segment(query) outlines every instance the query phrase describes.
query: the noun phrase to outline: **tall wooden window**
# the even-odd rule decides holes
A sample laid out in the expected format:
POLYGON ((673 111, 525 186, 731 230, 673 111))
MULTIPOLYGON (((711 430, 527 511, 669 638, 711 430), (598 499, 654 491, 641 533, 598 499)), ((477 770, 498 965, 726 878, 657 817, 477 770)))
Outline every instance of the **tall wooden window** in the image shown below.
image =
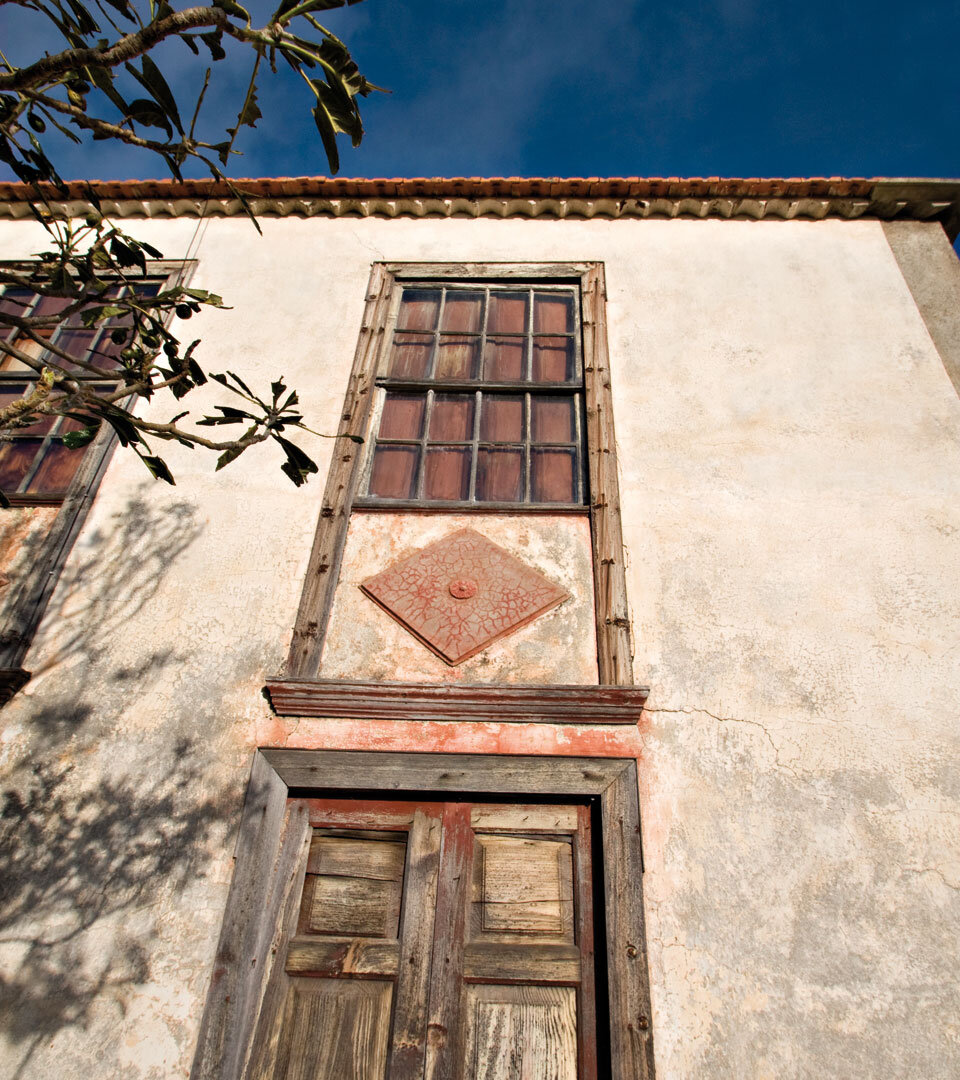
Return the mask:
POLYGON ((374 417, 375 442, 357 504, 401 507, 425 503, 435 507, 556 505, 569 507, 585 504, 583 368, 580 337, 579 290, 568 285, 409 284, 403 288, 388 357, 378 376, 378 415, 374 417))
MULTIPOLYGON (((117 437, 106 423, 85 450, 70 450, 63 444, 64 435, 85 425, 78 419, 62 417, 48 417, 4 434, 0 442, 0 486, 13 506, 57 506, 53 516, 40 516, 32 525, 31 539, 37 543, 24 573, 18 572, 1 597, 4 606, 0 627, 0 705, 30 678, 22 665, 34 633, 44 613, 58 575, 82 524, 117 437)), ((80 360, 84 366, 76 368, 75 378, 105 390, 120 387, 119 352, 125 346, 112 340, 112 332, 124 324, 119 320, 97 328, 86 328, 74 316, 36 334, 80 360)), ((13 328, 0 328, 0 403, 5 405, 32 392, 39 373, 2 347, 6 342, 41 362, 47 348, 13 328)), ((56 318, 70 302, 64 299, 43 297, 16 287, 7 287, 0 292, 0 307, 19 317, 46 315, 56 318)), ((194 263, 159 260, 148 264, 148 277, 135 279, 136 292, 154 295, 175 278, 185 283, 194 263)), ((28 263, 6 263, 12 269, 22 272, 31 269, 28 263)), ((118 283, 114 295, 131 286, 118 283)))
POLYGON ((626 685, 633 683, 606 328, 604 271, 602 264, 449 264, 375 263, 372 267, 362 324, 338 433, 342 448, 330 468, 285 673, 292 679, 316 679, 351 513, 354 508, 455 509, 457 513, 498 509, 590 514, 600 683, 626 685))
MULTIPOLYGON (((85 454, 64 445, 62 436, 85 426, 81 421, 67 417, 47 416, 38 421, 6 433, 0 444, 0 488, 12 502, 55 505, 63 501, 85 454)), ((84 328, 79 311, 53 330, 36 332, 79 360, 83 366, 74 365, 73 377, 79 382, 90 384, 102 393, 109 393, 121 387, 115 373, 120 366, 119 354, 124 344, 113 341, 112 332, 123 325, 123 319, 114 319, 99 327, 84 328)), ((33 392, 39 373, 15 356, 0 350, 0 408, 33 392)), ((73 303, 70 299, 44 297, 23 289, 7 288, 0 295, 0 309, 21 317, 54 316, 73 303)), ((7 329, 2 336, 19 350, 42 362, 46 353, 42 345, 12 329, 7 329)), ((156 295, 163 285, 161 280, 137 282, 136 292, 141 295, 156 295)), ((107 292, 106 297, 116 297, 131 291, 129 286, 119 286, 107 292)))

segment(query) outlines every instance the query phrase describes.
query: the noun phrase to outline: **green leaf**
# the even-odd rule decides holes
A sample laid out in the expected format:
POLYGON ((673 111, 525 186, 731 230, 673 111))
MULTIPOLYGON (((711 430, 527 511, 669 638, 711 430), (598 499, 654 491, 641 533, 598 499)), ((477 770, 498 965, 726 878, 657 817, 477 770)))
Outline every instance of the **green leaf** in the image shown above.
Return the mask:
POLYGON ((142 71, 138 71, 132 64, 128 63, 124 66, 150 94, 174 125, 179 133, 183 135, 183 128, 175 98, 166 80, 153 60, 145 54, 141 59, 142 71))
POLYGON ((218 29, 212 32, 200 34, 199 36, 209 50, 213 61, 218 61, 226 57, 226 53, 221 44, 222 38, 222 31, 218 29))
POLYGON ((318 466, 304 451, 293 443, 278 434, 274 434, 274 438, 282 447, 287 457, 287 462, 281 467, 285 473, 292 478, 298 487, 306 480, 309 475, 318 472, 318 466), (299 480, 294 479, 292 469, 300 476, 299 480))
POLYGON ((162 129, 166 134, 168 138, 172 137, 173 129, 163 109, 151 99, 137 98, 128 103, 126 116, 135 122, 144 126, 162 129))
POLYGON ((194 54, 194 55, 199 56, 199 50, 194 39, 195 39, 196 35, 187 33, 181 33, 179 36, 182 41, 187 45, 194 54))
POLYGON ((251 22, 251 17, 249 12, 234 0, 213 0, 213 6, 217 7, 224 11, 228 14, 237 17, 245 19, 248 24, 251 22))
POLYGON ((173 476, 165 462, 160 457, 151 455, 140 455, 141 459, 155 478, 166 482, 171 485, 175 485, 175 481, 173 476))
POLYGON ((222 453, 218 459, 215 470, 218 471, 240 456, 245 448, 242 446, 229 449, 222 453))
POLYGON ((279 22, 285 16, 292 18, 314 11, 334 9, 358 2, 360 0, 284 0, 271 18, 270 22, 279 22))
POLYGON ((42 134, 46 129, 46 125, 42 117, 37 113, 31 111, 27 116, 27 120, 32 129, 42 134))
POLYGON ((123 16, 129 20, 135 22, 136 20, 134 14, 132 13, 131 6, 126 0, 106 0, 106 2, 123 16))
POLYGON ((91 81, 111 102, 124 116, 128 114, 128 106, 125 100, 116 90, 113 85, 113 74, 109 69, 90 65, 83 69, 91 81))
POLYGON ((100 426, 90 426, 79 430, 71 431, 65 434, 62 439, 63 445, 70 449, 78 449, 88 444, 95 436, 100 426))
POLYGON ((133 267, 140 267, 143 273, 146 273, 145 259, 142 253, 134 250, 115 235, 109 245, 110 253, 122 268, 133 267))

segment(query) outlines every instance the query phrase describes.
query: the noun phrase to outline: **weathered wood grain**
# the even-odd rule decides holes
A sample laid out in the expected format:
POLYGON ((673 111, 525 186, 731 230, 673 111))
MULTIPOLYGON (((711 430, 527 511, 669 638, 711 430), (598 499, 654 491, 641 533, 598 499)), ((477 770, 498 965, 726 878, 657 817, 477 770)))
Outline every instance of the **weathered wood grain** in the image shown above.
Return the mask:
POLYGON ((636 765, 632 763, 601 795, 602 834, 609 985, 611 1055, 623 1078, 649 1080, 654 1074, 653 1051, 650 1029, 650 1003, 642 892, 642 872, 636 765))
POLYGON ((464 979, 470 981, 485 981, 505 984, 516 981, 550 984, 577 985, 581 980, 581 952, 575 944, 525 944, 519 947, 515 943, 472 941, 465 945, 463 968, 464 979))
POLYGON ((328 836, 316 832, 311 841, 307 873, 326 875, 368 878, 378 880, 395 882, 402 880, 405 857, 405 843, 393 840, 369 839, 328 836))
POLYGON ((463 1080, 577 1080, 576 994, 572 988, 529 986, 473 986, 468 987, 466 995, 467 1036, 465 1046, 463 1080))
POLYGON ((500 263, 419 263, 389 262, 384 264, 384 268, 399 280, 407 281, 428 280, 524 280, 528 282, 548 282, 555 283, 575 281, 581 278, 591 264, 585 263, 542 263, 538 262, 500 263))
POLYGON ((297 979, 292 981, 284 1018, 282 1039, 275 1072, 270 1074, 269 1080, 384 1080, 392 991, 392 983, 386 982, 350 980, 297 979))
POLYGON ((265 685, 277 715, 407 720, 451 720, 596 724, 637 724, 649 691, 645 687, 580 685, 562 686, 527 686, 490 684, 481 686, 345 681, 313 679, 272 679, 265 685))
POLYGON ((489 831, 530 833, 543 832, 557 833, 564 832, 577 832, 579 820, 578 807, 528 804, 505 805, 501 804, 479 803, 473 806, 471 812, 471 825, 475 832, 489 831))
POLYGON ((284 927, 286 913, 296 911, 306 859, 307 823, 305 811, 294 807, 288 812, 286 785, 260 753, 255 754, 235 852, 236 863, 214 963, 212 976, 190 1080, 240 1080, 273 956, 271 950, 284 927))
POLYGON ((419 1080, 423 1077, 426 1050, 428 1010, 442 832, 440 808, 434 807, 417 811, 409 834, 404 906, 400 931, 401 951, 389 1062, 389 1080, 419 1080))
POLYGON ((517 934, 563 935, 566 909, 572 915, 571 874, 571 849, 569 844, 548 839, 538 840, 487 835, 482 835, 477 838, 477 851, 481 877, 478 902, 481 932, 505 932, 517 934))
POLYGON ((359 471, 356 467, 360 449, 355 440, 365 438, 368 417, 372 399, 376 366, 384 336, 391 296, 392 278, 379 263, 374 263, 368 284, 364 314, 334 451, 322 501, 321 509, 285 670, 289 676, 310 676, 318 670, 329 614, 339 574, 352 500, 359 471))
POLYGON ((327 876, 314 875, 308 878, 309 895, 305 899, 305 920, 299 928, 300 932, 357 936, 396 939, 398 931, 402 884, 398 881, 384 881, 361 877, 327 876))
POLYGON ((582 313, 587 433, 599 674, 601 683, 625 686, 633 684, 632 648, 625 575, 616 444, 614 429, 605 310, 606 298, 603 264, 592 264, 582 279, 582 313))
POLYGON ((463 1018, 461 1012, 464 940, 473 850, 473 835, 470 825, 470 806, 451 802, 444 810, 442 847, 437 899, 430 1001, 429 1001, 424 1080, 454 1080, 461 1075, 463 1060, 463 1018))
POLYGON ((557 795, 591 796, 600 794, 630 763, 628 759, 605 759, 453 754, 414 754, 373 752, 266 749, 260 752, 289 787, 305 789, 367 791, 407 791, 468 794, 557 795))
POLYGON ((366 941, 351 937, 310 937, 298 936, 291 941, 288 947, 285 968, 289 974, 307 973, 331 977, 345 975, 394 977, 398 971, 400 952, 399 942, 386 940, 366 941))

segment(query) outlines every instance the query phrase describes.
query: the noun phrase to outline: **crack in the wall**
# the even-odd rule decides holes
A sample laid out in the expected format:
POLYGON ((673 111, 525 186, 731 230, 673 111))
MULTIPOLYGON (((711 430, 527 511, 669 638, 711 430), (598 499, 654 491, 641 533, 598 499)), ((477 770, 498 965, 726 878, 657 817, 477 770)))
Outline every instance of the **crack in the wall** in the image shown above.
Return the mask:
POLYGON ((775 765, 791 774, 795 779, 799 780, 800 776, 794 768, 780 760, 781 750, 764 724, 759 721, 735 717, 721 716, 701 707, 663 708, 651 708, 645 707, 643 712, 651 714, 659 713, 692 715, 698 713, 708 716, 720 723, 727 723, 742 724, 759 728, 763 733, 774 754, 775 765))

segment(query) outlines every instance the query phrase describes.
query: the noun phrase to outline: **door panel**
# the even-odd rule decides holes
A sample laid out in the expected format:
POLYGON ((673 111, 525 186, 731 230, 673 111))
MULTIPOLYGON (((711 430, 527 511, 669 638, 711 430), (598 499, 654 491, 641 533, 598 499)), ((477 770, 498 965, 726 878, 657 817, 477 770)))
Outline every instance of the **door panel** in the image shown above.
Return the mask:
POLYGON ((268 981, 247 1080, 596 1080, 589 814, 587 807, 309 800, 309 828, 299 873, 291 882, 290 914, 276 941, 277 964, 268 981))
POLYGON ((465 1074, 471 1080, 577 1080, 577 1013, 576 992, 572 987, 500 986, 475 985, 467 987, 465 1074))
POLYGON ((434 947, 435 959, 426 1078, 434 1080, 592 1080, 596 1075, 595 1019, 589 813, 586 807, 461 805, 447 807, 434 947))
POLYGON ((393 985, 389 982, 336 979, 299 978, 292 981, 288 994, 282 1028, 281 1046, 274 1075, 291 1080, 379 1080, 384 1077, 389 1035, 389 1021, 393 985))

